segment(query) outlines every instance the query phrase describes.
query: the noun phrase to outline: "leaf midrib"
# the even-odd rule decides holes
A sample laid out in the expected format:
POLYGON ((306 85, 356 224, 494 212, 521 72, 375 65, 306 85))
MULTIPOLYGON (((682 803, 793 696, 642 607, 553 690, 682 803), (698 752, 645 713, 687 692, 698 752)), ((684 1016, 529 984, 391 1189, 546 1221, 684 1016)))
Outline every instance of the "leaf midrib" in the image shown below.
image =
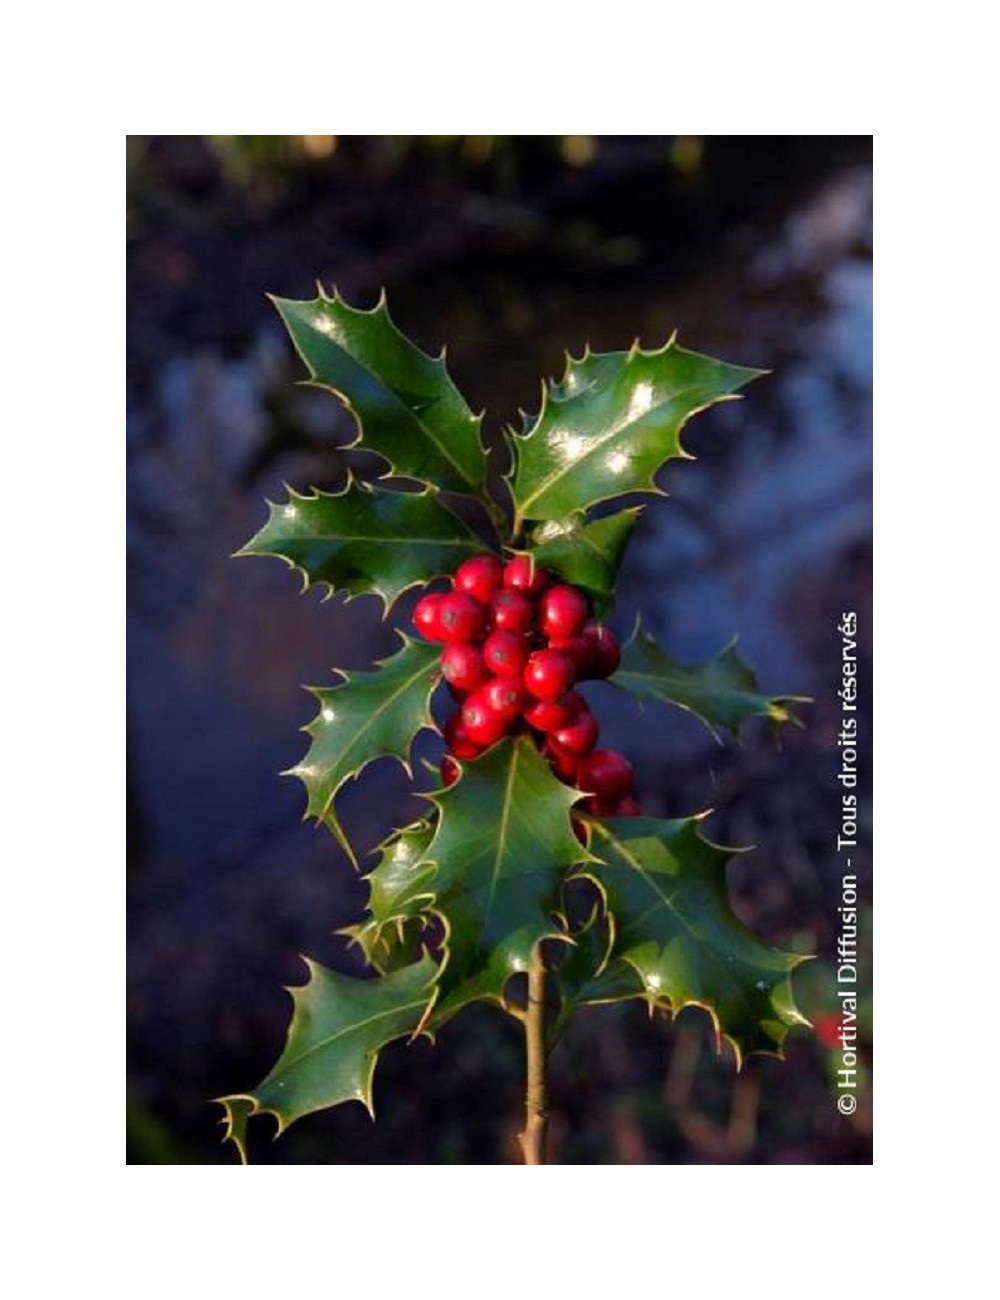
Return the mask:
MULTIPOLYGON (((627 926, 616 932, 616 940, 638 925, 644 919, 665 907, 674 915, 679 923, 695 941, 717 955, 720 959, 716 964, 716 972, 722 983, 726 983, 740 995, 741 1000, 746 997, 746 989, 727 966, 725 949, 690 924, 659 886, 653 877, 627 849, 622 841, 613 836, 609 830, 595 822, 595 827, 607 839, 661 901, 631 920, 627 926)), ((768 970, 763 967, 755 967, 742 959, 735 959, 748 970, 768 970)))
MULTIPOLYGON (((396 700, 418 680, 433 671, 439 660, 435 657, 405 680, 386 700, 373 711, 360 729, 356 731, 336 762, 330 766, 337 772, 342 772, 347 759, 354 751, 359 741, 370 732, 374 724, 396 700)), ((318 815, 319 820, 325 818, 345 777, 338 780, 324 804, 322 810, 318 815)))
MULTIPOLYGON (((530 496, 518 504, 519 513, 526 517, 528 507, 562 478, 575 471, 613 438, 637 425, 665 405, 675 402, 691 393, 699 391, 702 386, 696 385, 679 390, 668 398, 650 407, 637 418, 630 419, 626 416, 620 425, 614 425, 605 433, 597 436, 590 442, 577 460, 560 468, 543 480, 530 496)), ((540 426, 525 438, 526 443, 543 432, 540 426)), ((720 394, 718 398, 712 398, 707 404, 721 399, 727 394, 720 394)), ((579 398, 585 397, 586 393, 580 393, 579 398)))
POLYGON ((286 1063, 283 1073, 287 1073, 301 1064, 304 1060, 348 1034, 358 1032, 380 1020, 401 1014, 410 1010, 415 1010, 425 1005, 429 995, 412 1002, 405 1003, 344 1027, 306 1050, 296 1057, 286 1063))
MULTIPOLYGON (((449 451, 446 445, 422 419, 417 409, 409 405, 383 377, 366 362, 362 361, 337 339, 310 326, 324 341, 337 348, 375 381, 382 391, 387 394, 401 411, 415 422, 428 439, 455 469, 463 481, 476 493, 479 485, 449 451)), ((336 395, 352 410, 358 414, 362 440, 364 435, 364 425, 358 410, 347 393, 320 378, 319 373, 307 358, 307 364, 316 383, 336 395)), ((478 429, 475 418, 469 409, 468 418, 472 421, 474 433, 478 444, 478 429)), ((435 397, 427 405, 432 407, 441 401, 442 397, 435 397)), ((455 397, 464 404, 461 394, 455 389, 455 397)))

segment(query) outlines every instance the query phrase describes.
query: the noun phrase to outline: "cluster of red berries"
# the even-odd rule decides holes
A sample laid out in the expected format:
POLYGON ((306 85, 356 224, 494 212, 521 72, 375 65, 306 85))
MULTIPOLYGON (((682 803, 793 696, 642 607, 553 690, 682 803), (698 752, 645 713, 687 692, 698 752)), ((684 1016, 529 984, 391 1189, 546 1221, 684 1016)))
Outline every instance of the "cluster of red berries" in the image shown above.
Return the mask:
POLYGON ((448 719, 443 732, 449 748, 441 764, 441 776, 446 787, 459 778, 456 760, 472 760, 503 737, 527 727, 558 777, 591 795, 583 807, 598 816, 635 816, 642 812, 632 794, 634 769, 625 757, 612 749, 596 749, 599 727, 584 698, 572 688, 577 681, 609 677, 619 665, 621 651, 612 632, 591 620, 587 597, 575 586, 551 583, 550 575, 527 555, 518 555, 505 565, 491 555, 466 560, 454 574, 450 593, 425 595, 414 608, 413 623, 427 640, 445 643, 441 658, 442 673, 462 708, 448 719))

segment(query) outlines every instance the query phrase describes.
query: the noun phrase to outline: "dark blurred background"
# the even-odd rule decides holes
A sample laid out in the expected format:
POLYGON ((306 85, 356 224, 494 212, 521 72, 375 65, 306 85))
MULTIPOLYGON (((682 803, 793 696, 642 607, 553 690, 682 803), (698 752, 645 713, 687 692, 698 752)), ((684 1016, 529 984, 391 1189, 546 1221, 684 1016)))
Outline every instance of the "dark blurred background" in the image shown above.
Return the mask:
MULTIPOLYGON (((358 963, 333 931, 359 916, 367 892, 329 834, 301 821, 303 791, 277 773, 301 757, 312 704, 299 685, 327 682, 331 666, 365 667, 394 644, 374 599, 323 602, 279 562, 227 558, 261 523, 281 484, 335 486, 350 425, 332 397, 293 386, 301 371, 263 294, 312 297, 316 280, 369 307, 384 284, 396 322, 429 352, 447 342, 454 379, 492 430, 535 402, 540 375, 559 375, 565 350, 660 346, 677 326, 682 344, 775 373, 691 424, 684 439, 698 462, 670 465, 661 478, 672 497, 650 502, 626 560, 611 626, 627 634, 638 610, 674 656, 692 661, 716 652, 735 632, 765 691, 814 695, 805 726, 774 749, 765 724, 747 729, 743 745, 718 745, 686 715, 654 707, 641 715, 608 687, 593 690, 607 742, 633 757, 646 810, 671 817, 714 807, 707 829, 716 841, 757 846, 731 867, 735 909, 769 943, 820 954, 794 977, 801 1004, 820 1029, 791 1034, 786 1061, 755 1060, 737 1077, 731 1055, 716 1059, 702 1012, 651 1022, 640 1005, 590 1010, 579 1016, 551 1062, 552 1159, 565 1163, 870 1161, 870 1091, 852 1118, 838 1116, 832 1094, 833 959, 841 865, 836 851, 839 611, 859 611, 863 683, 870 682, 871 466, 871 142, 869 137, 282 137, 130 137, 128 141, 128 510, 129 1162, 231 1163, 210 1097, 255 1085, 282 1047, 289 1006, 281 985, 303 982, 300 951, 347 971, 358 963)), ((490 1008, 472 1008, 429 1043, 388 1048, 376 1076, 377 1126, 357 1105, 305 1119, 274 1144, 263 1120, 251 1153, 257 1163, 483 1163, 515 1161, 523 1092, 520 1028, 490 1008)), ((340 805, 353 840, 366 849, 420 810, 399 767, 385 761, 346 790, 340 805)), ((864 998, 864 1058, 870 1072, 870 997, 864 998)), ((867 844, 871 789, 865 786, 862 823, 867 844)))

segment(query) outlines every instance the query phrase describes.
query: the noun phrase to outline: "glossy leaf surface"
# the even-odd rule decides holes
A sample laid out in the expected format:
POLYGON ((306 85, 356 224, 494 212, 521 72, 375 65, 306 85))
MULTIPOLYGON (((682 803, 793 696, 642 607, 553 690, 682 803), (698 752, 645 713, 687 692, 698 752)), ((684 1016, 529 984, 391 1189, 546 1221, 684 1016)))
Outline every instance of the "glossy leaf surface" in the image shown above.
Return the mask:
POLYGON ((618 980, 622 963, 637 974, 646 1002, 675 1012, 692 1004, 707 1009, 719 1033, 731 1042, 739 1060, 752 1052, 779 1055, 790 1026, 806 1023, 795 1005, 789 974, 804 958, 763 945, 735 916, 729 902, 725 867, 733 851, 714 846, 700 835, 698 818, 670 821, 651 818, 590 819, 593 852, 601 861, 584 869, 605 897, 610 937, 605 973, 596 970, 586 1001, 603 1001, 601 981, 618 980))
POLYGON ((574 1012, 581 1006, 621 1001, 645 996, 645 989, 637 972, 622 960, 609 960, 610 934, 606 918, 602 918, 596 909, 586 924, 572 934, 573 944, 569 946, 563 959, 555 969, 553 977, 558 996, 558 1007, 554 1033, 557 1037, 563 1032, 574 1012))
POLYGON ((380 596, 388 608, 405 589, 453 572, 465 560, 486 550, 482 542, 429 491, 418 493, 388 491, 352 481, 338 494, 315 492, 306 496, 290 490, 286 503, 269 505, 269 517, 263 528, 244 546, 239 555, 266 555, 282 558, 303 576, 303 589, 318 583, 354 595, 372 592, 380 596))
POLYGON ((244 1164, 247 1160, 246 1126, 250 1116, 267 1113, 276 1117, 279 1135, 292 1122, 312 1112, 354 1100, 373 1113, 372 1080, 379 1051, 393 1040, 413 1034, 432 995, 437 965, 427 956, 407 968, 373 979, 358 979, 338 974, 306 959, 310 977, 307 984, 289 989, 293 1002, 293 1013, 284 1051, 266 1078, 249 1093, 219 1099, 226 1112, 226 1135, 237 1147, 244 1164))
POLYGON ((532 552, 537 562, 556 573, 564 581, 581 588, 592 598, 596 614, 602 615, 613 603, 615 584, 624 553, 642 508, 630 508, 591 523, 584 523, 577 519, 550 522, 535 531, 532 552))
POLYGON ((446 954, 441 977, 441 1000, 435 1007, 433 1024, 440 1022, 471 1001, 484 998, 500 1001, 509 977, 527 969, 536 943, 544 937, 561 934, 551 915, 558 909, 562 879, 567 868, 587 856, 572 833, 569 812, 579 795, 558 781, 529 738, 502 741, 474 762, 467 762, 461 782, 432 796, 441 816, 426 857, 435 867, 428 886, 434 894, 434 909, 446 925, 446 954))
POLYGON ((379 863, 365 878, 369 888, 368 912, 362 921, 341 931, 360 945, 370 964, 381 970, 391 969, 413 958, 426 918, 426 914, 434 899, 428 885, 434 873, 433 865, 427 861, 426 853, 434 832, 433 825, 428 821, 422 821, 393 834, 379 848, 379 863))
POLYGON ((671 659, 640 623, 623 649, 621 663, 611 680, 613 684, 641 699, 650 699, 674 705, 697 716, 717 738, 720 728, 737 736, 743 722, 752 717, 768 717, 777 730, 782 724, 798 721, 789 706, 809 702, 806 697, 792 696, 768 697, 760 693, 754 671, 738 657, 734 642, 707 662, 693 666, 684 666, 671 659))
POLYGON ((661 351, 647 353, 635 348, 627 353, 588 354, 579 361, 570 360, 563 382, 544 387, 541 411, 527 434, 512 438, 516 460, 511 487, 519 519, 545 520, 566 518, 601 501, 627 493, 657 491, 653 475, 669 458, 685 456, 679 437, 684 424, 695 413, 731 396, 763 372, 729 364, 679 348, 672 339, 661 351))
POLYGON ((321 708, 312 722, 304 729, 313 740, 305 756, 289 773, 298 777, 307 788, 307 814, 327 823, 353 861, 354 853, 337 820, 334 809, 335 798, 342 785, 379 757, 392 756, 407 767, 413 739, 422 727, 434 727, 428 704, 439 674, 439 648, 403 637, 403 649, 371 671, 344 675, 345 681, 330 688, 312 688, 321 708))
POLYGON ((357 420, 360 446, 381 455, 395 475, 413 478, 446 491, 483 496, 487 460, 480 438, 480 417, 475 417, 448 374, 443 356, 430 357, 404 336, 391 321, 384 296, 372 311, 355 310, 338 297, 321 296, 312 301, 273 300, 315 385, 337 395, 357 420))

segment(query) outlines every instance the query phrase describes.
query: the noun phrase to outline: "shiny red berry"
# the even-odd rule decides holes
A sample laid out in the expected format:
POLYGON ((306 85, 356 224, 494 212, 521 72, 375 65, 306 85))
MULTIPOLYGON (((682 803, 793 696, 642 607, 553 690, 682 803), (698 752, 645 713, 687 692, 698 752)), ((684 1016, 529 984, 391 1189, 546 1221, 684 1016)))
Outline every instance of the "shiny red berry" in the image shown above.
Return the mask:
POLYGON ((552 732, 551 739, 555 744, 573 754, 581 757, 589 753, 597 742, 599 731, 597 722, 590 710, 585 708, 579 711, 568 724, 552 732))
POLYGON ((593 798, 587 800, 584 806, 589 813, 602 818, 619 817, 634 817, 642 815, 641 805, 633 798, 629 797, 616 802, 608 802, 593 798))
POLYGON ((549 643, 549 648, 558 650, 572 659, 575 668, 577 680, 587 680, 593 676, 593 655, 591 643, 583 635, 567 639, 552 639, 549 643))
POLYGON ((449 749, 454 756, 462 760, 471 760, 477 758, 483 751, 483 744, 475 742, 470 736, 463 723, 461 713, 454 713, 447 721, 444 728, 444 736, 449 749))
POLYGON ((539 625, 543 634, 552 640, 565 640, 575 637, 583 630, 589 615, 589 607, 586 599, 580 591, 570 585, 556 585, 544 592, 539 601, 539 625))
POLYGON ((501 589, 492 596, 490 604, 493 615, 493 625, 495 629, 521 635, 530 631, 533 627, 535 615, 535 606, 533 601, 521 591, 506 589, 501 589))
POLYGON ((524 711, 525 721, 532 727, 539 731, 548 733, 565 726, 570 722, 577 710, 577 705, 574 691, 553 701, 533 700, 524 711))
POLYGON ((521 680, 513 677, 493 677, 483 687, 481 693, 491 709, 506 721, 513 721, 519 717, 527 697, 527 692, 521 680))
POLYGON ((442 782, 445 788, 449 787, 455 783, 459 778, 461 772, 458 764, 451 755, 445 754, 441 760, 440 771, 442 782))
POLYGON ((486 631, 487 617, 486 609, 472 597, 462 592, 452 592, 442 596, 438 607, 441 632, 441 639, 447 642, 465 643, 481 638, 486 631))
POLYGON ((522 677, 528 658, 528 647, 523 637, 504 631, 494 631, 487 638, 483 646, 483 656, 487 669, 496 676, 522 677))
POLYGON ((415 606, 412 618, 416 628, 425 638, 431 641, 439 641, 444 640, 440 620, 440 604, 443 598, 442 594, 428 594, 421 598, 415 606))
POLYGON ((543 749, 543 753, 556 775, 567 784, 572 784, 577 780, 579 764, 579 759, 574 755, 556 745, 549 739, 543 749))
POLYGON ((488 675, 481 650, 476 646, 466 643, 453 643, 446 646, 441 656, 441 664, 442 674, 450 686, 463 693, 468 693, 474 690, 484 682, 488 675))
POLYGON ((633 787, 633 768, 627 759, 617 751, 608 749, 594 751, 580 762, 578 773, 578 787, 592 794, 602 805, 614 804, 630 795, 633 787))
POLYGON ((590 623, 583 629, 582 638, 589 650, 590 662, 587 675, 595 679, 603 679, 612 675, 618 668, 621 658, 621 650, 617 639, 609 629, 600 624, 590 623))
POLYGON ((549 580, 548 572, 536 563, 531 555, 523 554, 514 557, 504 568, 503 579, 505 587, 521 591, 530 596, 537 596, 547 587, 549 580))
POLYGON ((524 672, 524 682, 531 694, 540 700, 553 701, 566 692, 575 679, 575 670, 572 660, 566 655, 558 651, 543 649, 530 654, 524 672))
POLYGON ((499 715, 491 706, 480 689, 465 702, 461 712, 462 723, 469 738, 478 745, 488 747, 500 740, 510 729, 510 722, 499 715))
POLYGON ((496 557, 483 555, 464 561, 455 572, 453 579, 453 586, 455 590, 469 595, 483 605, 488 606, 494 593, 502 587, 503 579, 503 565, 496 557))

